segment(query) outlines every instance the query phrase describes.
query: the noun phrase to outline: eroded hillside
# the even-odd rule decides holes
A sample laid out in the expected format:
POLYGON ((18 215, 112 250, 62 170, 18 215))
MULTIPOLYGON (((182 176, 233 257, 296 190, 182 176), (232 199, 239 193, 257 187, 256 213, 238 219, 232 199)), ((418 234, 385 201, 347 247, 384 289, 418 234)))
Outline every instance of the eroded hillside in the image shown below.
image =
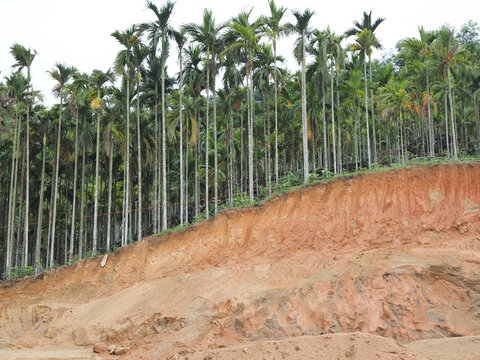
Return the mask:
MULTIPOLYGON (((363 358, 362 351, 377 351, 382 359, 424 359, 421 349, 396 345, 426 339, 478 335, 480 331, 480 163, 431 166, 422 166, 339 179, 331 183, 309 186, 278 197, 261 206, 224 212, 213 219, 180 232, 149 238, 109 255, 105 267, 100 266, 102 257, 82 261, 68 267, 0 289, 0 358, 84 358, 91 355, 92 346, 99 342, 126 347, 128 359, 205 358, 263 358, 315 358, 332 343, 328 351, 346 358, 363 358), (389 340, 399 349, 391 354, 389 340), (349 335, 331 336, 338 333, 353 333, 349 335), (46 355, 46 350, 58 353, 46 355)), ((480 341, 471 341, 470 346, 480 346, 480 341)))

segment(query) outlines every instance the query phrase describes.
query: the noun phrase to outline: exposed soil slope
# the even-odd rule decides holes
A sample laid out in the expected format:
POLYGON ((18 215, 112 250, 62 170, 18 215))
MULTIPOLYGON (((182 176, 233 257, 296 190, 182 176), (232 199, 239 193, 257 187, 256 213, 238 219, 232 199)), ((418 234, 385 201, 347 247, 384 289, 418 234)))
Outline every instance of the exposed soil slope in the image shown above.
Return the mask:
MULTIPOLYGON (((101 258, 86 260, 34 279, 27 279, 0 289, 0 358, 63 358, 59 356, 42 357, 42 350, 70 349, 102 342, 130 347, 127 359, 202 358, 250 358, 243 351, 265 352, 263 358, 315 358, 316 354, 335 356, 324 346, 339 347, 338 358, 364 358, 361 351, 381 351, 397 345, 394 341, 369 334, 392 338, 401 343, 434 338, 477 335, 480 331, 480 163, 449 165, 423 166, 340 179, 330 184, 320 184, 293 191, 258 207, 224 212, 213 219, 182 232, 149 238, 109 255, 105 268, 100 266, 101 258), (354 334, 350 345, 347 337, 320 334, 359 332, 367 334, 354 334), (299 355, 296 349, 325 351, 299 355), (276 347, 290 348, 284 357, 276 347)), ((402 348, 391 356, 378 355, 386 359, 428 359, 428 345, 423 350, 402 348)), ((468 343, 474 347, 476 343, 471 337, 468 343)))

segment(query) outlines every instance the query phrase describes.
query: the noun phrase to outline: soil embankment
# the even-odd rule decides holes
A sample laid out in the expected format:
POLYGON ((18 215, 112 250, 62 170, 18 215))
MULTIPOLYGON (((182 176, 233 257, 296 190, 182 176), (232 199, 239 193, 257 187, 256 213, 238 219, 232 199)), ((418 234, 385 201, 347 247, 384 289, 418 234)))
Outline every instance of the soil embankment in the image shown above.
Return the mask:
MULTIPOLYGON (((447 359, 448 351, 434 354, 442 345, 419 340, 450 341, 446 347, 455 354, 455 345, 465 349, 461 358, 474 359, 480 352, 480 310, 480 163, 431 166, 422 166, 339 179, 331 183, 309 186, 278 197, 259 207, 224 212, 213 219, 184 231, 147 239, 109 255, 105 267, 100 266, 102 257, 86 260, 34 279, 25 279, 8 288, 0 288, 0 359, 33 359, 88 358, 93 345, 98 342, 128 348, 127 359, 228 359, 321 358, 364 359, 367 354, 376 354, 383 359, 447 359)), ((114 358, 106 353, 103 358, 114 358)))

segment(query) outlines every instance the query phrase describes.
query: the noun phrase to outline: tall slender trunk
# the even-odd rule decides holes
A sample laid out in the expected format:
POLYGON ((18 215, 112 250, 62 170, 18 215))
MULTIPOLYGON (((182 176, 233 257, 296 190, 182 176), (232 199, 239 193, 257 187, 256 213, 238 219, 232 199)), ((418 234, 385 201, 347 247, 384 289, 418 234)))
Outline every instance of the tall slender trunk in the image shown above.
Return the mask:
POLYGON ((451 114, 451 120, 452 140, 452 144, 454 159, 457 160, 458 158, 457 152, 456 133, 456 126, 454 118, 454 112, 455 112, 453 104, 452 88, 451 81, 450 71, 449 69, 447 70, 448 74, 448 82, 449 98, 451 114))
POLYGON ((75 150, 74 171, 74 175, 73 194, 72 205, 71 226, 69 254, 69 261, 72 261, 73 257, 74 249, 75 222, 76 200, 77 181, 78 161, 78 131, 79 121, 78 110, 77 106, 76 113, 75 138, 75 150))
POLYGON ((309 169, 308 146, 307 123, 307 114, 306 91, 306 69, 305 58, 306 54, 305 41, 305 31, 302 34, 302 120, 303 154, 303 167, 304 183, 308 182, 309 169))
POLYGON ((368 167, 370 170, 371 166, 371 160, 370 139, 369 129, 368 110, 368 98, 367 83, 366 62, 365 53, 364 56, 364 73, 365 93, 365 117, 366 125, 367 147, 368 167))
POLYGON ((126 140, 125 173, 124 193, 125 197, 124 225, 124 238, 121 245, 125 245, 127 244, 129 224, 130 200, 129 192, 130 190, 130 178, 129 174, 130 168, 130 108, 130 78, 129 69, 127 69, 127 88, 126 111, 126 140))
POLYGON ((326 108, 325 93, 326 91, 324 83, 323 85, 322 104, 322 108, 323 128, 323 140, 324 150, 323 148, 324 162, 323 167, 328 170, 328 161, 327 140, 327 136, 326 115, 326 108))
POLYGON ((13 146, 12 149, 12 161, 11 172, 9 201, 9 205, 7 225, 7 244, 5 264, 5 271, 8 276, 11 272, 12 248, 13 224, 15 202, 15 198, 17 178, 17 161, 18 153, 17 148, 18 142, 17 138, 19 133, 20 120, 17 120, 15 125, 13 146))
POLYGON ((332 138, 333 160, 333 168, 335 175, 337 172, 337 163, 336 152, 336 148, 335 121, 335 111, 334 90, 334 69, 332 56, 330 54, 331 70, 331 112, 332 134, 332 138))
POLYGON ((435 142, 433 124, 433 120, 431 114, 430 92, 429 78, 428 67, 428 62, 426 66, 427 70, 426 78, 427 94, 427 108, 428 114, 429 136, 429 155, 432 159, 435 155, 435 142))
MULTIPOLYGON (((107 225, 106 248, 106 252, 110 252, 111 242, 111 221, 112 199, 112 187, 113 157, 113 153, 114 149, 113 144, 113 139, 110 130, 109 137, 109 144, 110 148, 109 153, 109 169, 108 192, 108 200, 107 221, 107 225)), ((111 125, 113 129, 113 121, 111 125)))
POLYGON ((55 240, 56 220, 57 208, 58 186, 59 160, 60 152, 61 130, 62 119, 63 101, 62 90, 60 90, 60 104, 59 121, 57 138, 56 157, 55 167, 54 190, 53 205, 52 226, 50 246, 51 246, 50 253, 50 261, 49 265, 51 269, 54 264, 54 250, 55 240))
POLYGON ((184 188, 183 155, 183 97, 183 75, 182 70, 183 72, 182 65, 182 50, 180 47, 179 52, 179 59, 180 63, 179 76, 179 91, 180 123, 180 157, 179 155, 180 161, 180 224, 184 224, 184 208, 185 204, 184 195, 184 188))
POLYGON ((25 205, 25 215, 24 238, 24 249, 23 266, 28 266, 29 242, 29 206, 29 194, 30 172, 29 170, 30 166, 30 155, 29 157, 30 149, 29 145, 30 139, 29 133, 30 115, 30 107, 27 99, 27 102, 26 131, 25 156, 26 173, 25 205))
POLYGON ((217 214, 218 210, 218 174, 217 153, 217 128, 216 113, 217 109, 216 102, 216 86, 215 82, 216 78, 216 72, 215 63, 216 59, 215 53, 212 54, 213 78, 213 84, 212 88, 213 100, 213 111, 214 133, 214 214, 217 214))
MULTIPOLYGON (((374 98, 373 89, 370 89, 371 107, 372 126, 373 144, 373 152, 374 162, 376 163, 378 162, 377 155, 376 125, 375 123, 374 102, 374 98)), ((372 76, 371 56, 369 56, 369 79, 371 85, 373 83, 372 76)))
POLYGON ((156 79, 155 81, 155 109, 154 132, 155 149, 154 154, 154 194, 153 207, 154 205, 153 212, 153 225, 154 233, 158 233, 158 219, 159 205, 158 201, 159 185, 158 173, 157 169, 159 168, 158 165, 159 160, 158 157, 159 142, 158 135, 158 87, 156 79))
POLYGON ((253 71, 253 61, 251 51, 250 52, 249 64, 248 67, 252 66, 252 69, 249 68, 247 71, 247 87, 249 87, 249 97, 250 105, 248 123, 248 142, 249 174, 248 179, 250 200, 252 203, 254 200, 254 194, 253 163, 253 124, 254 120, 253 115, 253 108, 254 104, 253 97, 253 80, 252 75, 253 71))
POLYGON ((165 105, 165 69, 162 65, 162 206, 163 210, 162 225, 162 230, 167 230, 167 216, 168 212, 167 205, 167 192, 166 185, 167 181, 166 168, 166 129, 165 114, 166 110, 165 105))
POLYGON ((137 163, 138 183, 137 185, 138 189, 138 197, 137 214, 138 218, 137 227, 137 239, 139 242, 142 238, 142 185, 142 171, 141 148, 141 139, 140 116, 140 103, 139 80, 139 70, 137 67, 137 79, 136 83, 137 99, 137 163))
MULTIPOLYGON (((343 168, 342 159, 342 149, 341 130, 341 126, 339 113, 337 113, 337 130, 338 134, 337 151, 337 163, 338 171, 341 175, 343 171, 342 166, 343 168)), ((337 87, 336 94, 337 110, 339 111, 340 107, 339 84, 339 72, 338 65, 337 63, 336 76, 336 89, 337 87)))
POLYGON ((445 87, 444 100, 444 107, 445 127, 445 132, 447 151, 447 157, 450 157, 449 138, 448 116, 448 109, 447 94, 447 90, 445 87))
POLYGON ((206 93, 206 117, 205 140, 205 209, 206 219, 209 219, 209 160, 209 98, 210 80, 209 75, 210 77, 210 63, 209 65, 210 57, 208 50, 207 53, 207 70, 206 93))
POLYGON ((274 86, 275 108, 275 181, 278 185, 279 176, 278 165, 278 112, 278 107, 277 102, 278 104, 277 85, 277 64, 276 59, 277 61, 276 48, 276 38, 274 35, 273 39, 274 59, 274 86))
POLYGON ((39 200, 38 213, 37 224, 36 241, 35 248, 34 265, 34 269, 35 273, 38 273, 41 265, 40 261, 41 239, 42 228, 43 214, 44 188, 45 169, 46 153, 46 136, 44 133, 43 140, 42 165, 39 200))
POLYGON ((94 216, 93 220, 94 224, 93 226, 92 247, 92 256, 95 256, 97 251, 98 221, 98 203, 99 171, 99 159, 100 137, 100 110, 97 114, 96 145, 96 149, 95 172, 95 176, 94 199, 94 216))

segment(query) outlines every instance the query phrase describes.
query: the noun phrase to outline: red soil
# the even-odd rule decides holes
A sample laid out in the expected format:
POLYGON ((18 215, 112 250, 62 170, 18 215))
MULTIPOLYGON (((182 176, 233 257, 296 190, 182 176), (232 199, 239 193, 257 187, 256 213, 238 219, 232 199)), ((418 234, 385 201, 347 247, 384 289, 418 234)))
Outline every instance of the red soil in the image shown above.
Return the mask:
POLYGON ((147 239, 109 255, 105 268, 100 266, 102 258, 90 259, 56 271, 0 288, 0 359, 32 359, 89 358, 93 344, 100 342, 129 348, 127 355, 117 356, 129 359, 274 359, 342 358, 423 359, 448 359, 434 354, 441 346, 421 342, 409 349, 399 344, 434 338, 451 341, 446 348, 452 350, 461 339, 462 359, 475 359, 470 354, 480 354, 480 337, 445 339, 449 337, 478 335, 480 331, 480 163, 422 166, 339 179, 329 184, 320 184, 293 191, 258 207, 224 212, 213 219, 184 231, 147 239))

